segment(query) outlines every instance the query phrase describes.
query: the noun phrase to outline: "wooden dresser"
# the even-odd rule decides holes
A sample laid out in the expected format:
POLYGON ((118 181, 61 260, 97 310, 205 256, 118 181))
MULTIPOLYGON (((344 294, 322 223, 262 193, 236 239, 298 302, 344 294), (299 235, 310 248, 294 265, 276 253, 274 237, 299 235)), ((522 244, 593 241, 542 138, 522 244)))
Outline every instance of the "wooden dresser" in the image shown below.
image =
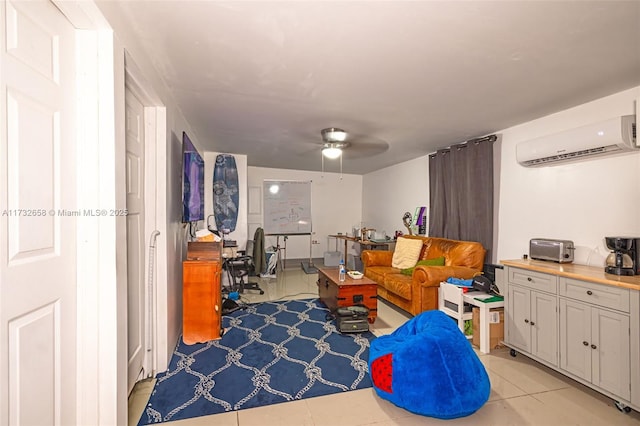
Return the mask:
POLYGON ((183 263, 183 340, 185 344, 200 343, 221 338, 221 315, 222 307, 220 278, 222 266, 221 256, 222 244, 215 242, 188 242, 187 259, 183 263))

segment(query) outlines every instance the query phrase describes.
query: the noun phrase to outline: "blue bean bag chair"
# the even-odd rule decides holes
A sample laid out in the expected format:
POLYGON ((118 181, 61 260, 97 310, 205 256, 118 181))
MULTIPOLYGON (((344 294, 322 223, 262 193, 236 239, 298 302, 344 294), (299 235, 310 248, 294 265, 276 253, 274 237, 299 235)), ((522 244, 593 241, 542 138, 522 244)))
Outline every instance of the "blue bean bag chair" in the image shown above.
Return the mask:
POLYGON ((470 343, 453 320, 441 311, 431 310, 422 313, 406 322, 391 334, 379 337, 371 342, 369 354, 369 369, 374 389, 380 397, 414 413, 442 419, 449 419, 467 416, 475 412, 487 402, 490 392, 490 382, 484 366, 472 348, 470 343))

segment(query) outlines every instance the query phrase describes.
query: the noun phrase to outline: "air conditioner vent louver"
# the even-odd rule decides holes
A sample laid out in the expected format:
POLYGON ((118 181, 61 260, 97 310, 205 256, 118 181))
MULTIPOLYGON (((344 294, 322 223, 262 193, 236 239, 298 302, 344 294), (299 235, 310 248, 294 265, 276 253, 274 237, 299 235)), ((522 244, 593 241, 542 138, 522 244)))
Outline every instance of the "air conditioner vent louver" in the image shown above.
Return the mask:
POLYGON ((560 154, 531 160, 521 163, 526 166, 540 165, 546 163, 551 163, 566 160, 571 160, 587 156, 601 155, 622 150, 616 145, 609 145, 611 146, 606 146, 582 150, 564 154, 560 154))
POLYGON ((521 165, 529 167, 543 166, 561 162, 575 161, 583 158, 608 155, 626 152, 638 151, 635 142, 636 138, 634 116, 629 115, 567 131, 520 143, 516 148, 517 160, 521 165))

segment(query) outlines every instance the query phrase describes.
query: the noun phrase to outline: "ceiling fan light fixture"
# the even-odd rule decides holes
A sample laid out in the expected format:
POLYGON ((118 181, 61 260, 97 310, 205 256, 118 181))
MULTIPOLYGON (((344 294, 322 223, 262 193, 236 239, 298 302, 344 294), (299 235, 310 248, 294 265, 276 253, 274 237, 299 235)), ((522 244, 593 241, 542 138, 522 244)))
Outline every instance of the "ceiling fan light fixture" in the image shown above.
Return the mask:
POLYGON ((342 152, 341 148, 335 146, 334 144, 328 143, 323 147, 322 151, 322 155, 325 157, 329 159, 336 159, 341 156, 342 152))
POLYGON ((347 134, 344 130, 337 128, 326 128, 321 131, 322 137, 325 142, 330 143, 339 142, 343 142, 347 139, 347 134))

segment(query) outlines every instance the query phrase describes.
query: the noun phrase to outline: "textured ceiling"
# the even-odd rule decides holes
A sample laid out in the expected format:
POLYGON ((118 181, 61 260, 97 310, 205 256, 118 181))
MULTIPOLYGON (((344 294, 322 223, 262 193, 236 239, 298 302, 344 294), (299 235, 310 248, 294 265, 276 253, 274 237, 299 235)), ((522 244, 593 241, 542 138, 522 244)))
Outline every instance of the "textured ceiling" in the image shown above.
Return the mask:
MULTIPOLYGON (((362 174, 424 155, 446 146, 487 134, 629 88, 640 85, 640 2, 532 1, 415 1, 411 2, 331 1, 250 2, 188 1, 125 1, 104 3, 110 14, 127 22, 162 77, 193 130, 200 149, 248 155, 248 165, 320 171, 321 128, 340 127, 350 134, 351 147, 344 151, 344 172, 362 174)), ((338 161, 325 161, 325 171, 338 171, 338 161)))

